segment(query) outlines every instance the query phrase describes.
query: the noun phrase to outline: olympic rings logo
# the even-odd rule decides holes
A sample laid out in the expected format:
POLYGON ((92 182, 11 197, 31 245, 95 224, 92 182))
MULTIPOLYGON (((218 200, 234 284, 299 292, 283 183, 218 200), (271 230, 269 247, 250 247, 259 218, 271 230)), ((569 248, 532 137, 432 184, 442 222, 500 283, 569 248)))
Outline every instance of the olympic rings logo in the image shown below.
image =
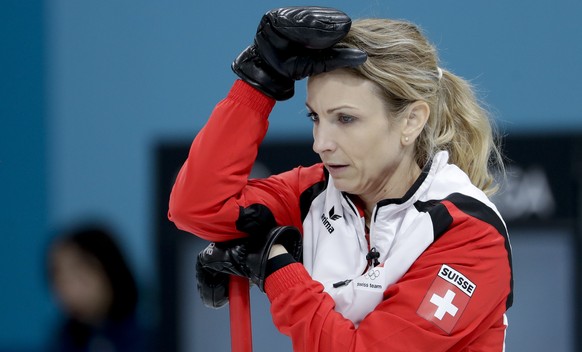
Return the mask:
POLYGON ((371 280, 374 280, 380 276, 380 271, 377 269, 371 269, 366 273, 365 277, 371 280))

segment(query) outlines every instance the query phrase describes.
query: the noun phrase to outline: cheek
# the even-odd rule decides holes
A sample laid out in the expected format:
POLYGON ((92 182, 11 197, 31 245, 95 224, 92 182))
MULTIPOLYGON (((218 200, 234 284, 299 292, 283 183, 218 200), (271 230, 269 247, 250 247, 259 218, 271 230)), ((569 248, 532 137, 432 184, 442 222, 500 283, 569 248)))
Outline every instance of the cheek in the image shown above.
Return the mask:
POLYGON ((73 268, 68 268, 60 271, 55 278, 54 287, 57 296, 64 308, 72 313, 85 315, 87 312, 91 312, 103 309, 110 295, 110 288, 107 279, 99 272, 97 272, 91 268, 87 268, 82 266, 78 266, 73 268))
POLYGON ((368 160, 370 161, 382 159, 393 153, 396 146, 393 141, 393 137, 384 129, 368 129, 365 133, 361 133, 356 140, 359 143, 354 143, 351 148, 363 160, 368 160))
POLYGON ((395 168, 398 163, 400 158, 398 156, 400 152, 399 143, 394 141, 394 139, 386 135, 380 136, 382 138, 370 139, 366 149, 362 148, 359 152, 361 159, 361 163, 364 171, 372 177, 377 177, 386 173, 395 168))
POLYGON ((90 288, 86 286, 85 280, 81 280, 78 278, 61 278, 55 281, 55 291, 58 298, 64 308, 72 312, 82 311, 87 302, 91 300, 92 293, 90 288))

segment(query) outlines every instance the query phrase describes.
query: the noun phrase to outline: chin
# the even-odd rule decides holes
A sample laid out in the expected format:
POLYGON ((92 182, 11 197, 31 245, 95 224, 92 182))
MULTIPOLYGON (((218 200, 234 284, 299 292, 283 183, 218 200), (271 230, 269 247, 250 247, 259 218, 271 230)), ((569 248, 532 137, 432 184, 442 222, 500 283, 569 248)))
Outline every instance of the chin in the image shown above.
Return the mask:
POLYGON ((347 185, 343 182, 334 180, 334 185, 339 191, 351 194, 354 194, 354 188, 347 185))

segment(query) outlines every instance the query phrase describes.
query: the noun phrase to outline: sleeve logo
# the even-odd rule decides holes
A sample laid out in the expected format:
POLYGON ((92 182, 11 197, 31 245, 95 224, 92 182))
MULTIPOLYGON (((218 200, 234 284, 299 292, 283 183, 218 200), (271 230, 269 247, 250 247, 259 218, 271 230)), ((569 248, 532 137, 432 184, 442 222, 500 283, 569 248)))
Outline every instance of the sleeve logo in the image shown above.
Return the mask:
POLYGON ((459 272, 444 263, 440 269, 437 276, 431 285, 426 294, 417 311, 418 315, 431 322, 450 335, 476 289, 476 285, 465 276, 459 272))

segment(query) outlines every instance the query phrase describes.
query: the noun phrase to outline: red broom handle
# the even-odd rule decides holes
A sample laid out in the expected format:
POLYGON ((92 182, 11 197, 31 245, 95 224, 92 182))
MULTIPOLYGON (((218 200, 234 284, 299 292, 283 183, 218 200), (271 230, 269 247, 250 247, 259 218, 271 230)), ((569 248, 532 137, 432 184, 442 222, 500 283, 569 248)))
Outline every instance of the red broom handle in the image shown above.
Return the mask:
POLYGON ((230 320, 231 342, 231 352, 252 352, 252 331, 250 305, 250 293, 249 280, 243 277, 231 275, 229 286, 229 306, 230 320))

